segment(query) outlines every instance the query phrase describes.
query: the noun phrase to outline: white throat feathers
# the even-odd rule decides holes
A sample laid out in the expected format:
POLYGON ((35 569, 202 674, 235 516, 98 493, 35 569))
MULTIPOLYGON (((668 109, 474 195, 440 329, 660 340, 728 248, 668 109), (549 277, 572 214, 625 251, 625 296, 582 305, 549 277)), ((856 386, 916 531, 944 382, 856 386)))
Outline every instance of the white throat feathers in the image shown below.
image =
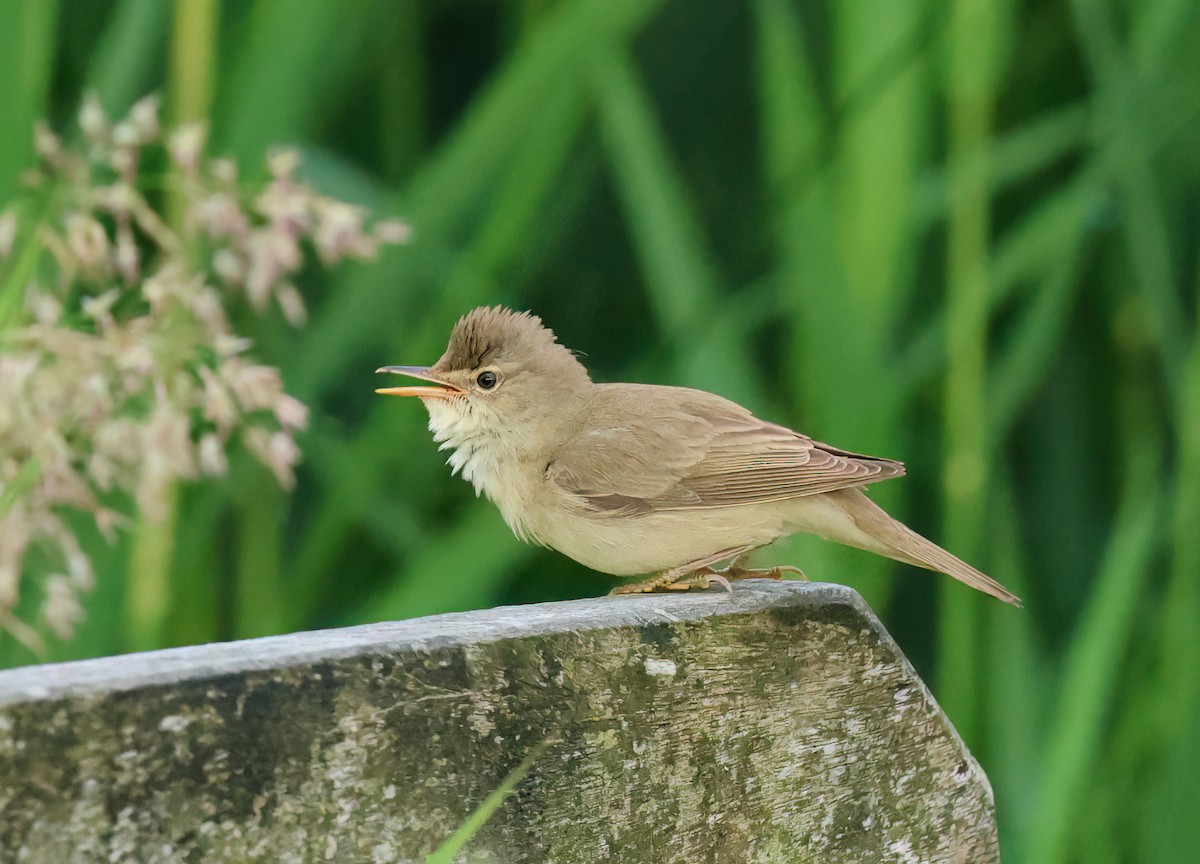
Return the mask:
POLYGON ((457 399, 454 407, 440 399, 423 399, 429 414, 429 428, 440 450, 451 450, 447 463, 455 474, 459 474, 473 485, 477 495, 484 491, 494 500, 500 469, 499 461, 501 444, 494 425, 488 423, 467 399, 457 399))

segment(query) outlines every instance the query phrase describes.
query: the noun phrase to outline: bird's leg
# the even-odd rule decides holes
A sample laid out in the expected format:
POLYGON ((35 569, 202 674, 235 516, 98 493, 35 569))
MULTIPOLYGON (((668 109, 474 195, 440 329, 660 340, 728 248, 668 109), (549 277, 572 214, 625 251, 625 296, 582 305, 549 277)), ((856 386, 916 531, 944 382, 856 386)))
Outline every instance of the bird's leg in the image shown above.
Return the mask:
POLYGON ((737 580, 755 578, 782 579, 784 572, 790 572, 796 574, 801 580, 808 581, 807 575, 798 567, 787 565, 781 565, 770 568, 749 568, 745 566, 751 553, 747 551, 737 556, 724 568, 718 572, 729 580, 737 580))
POLYGON ((716 562, 732 557, 736 560, 750 550, 751 547, 739 547, 726 550, 632 583, 623 584, 610 591, 610 595, 623 595, 674 590, 689 590, 693 588, 705 589, 719 583, 726 591, 733 591, 724 571, 714 570, 710 565, 716 562))

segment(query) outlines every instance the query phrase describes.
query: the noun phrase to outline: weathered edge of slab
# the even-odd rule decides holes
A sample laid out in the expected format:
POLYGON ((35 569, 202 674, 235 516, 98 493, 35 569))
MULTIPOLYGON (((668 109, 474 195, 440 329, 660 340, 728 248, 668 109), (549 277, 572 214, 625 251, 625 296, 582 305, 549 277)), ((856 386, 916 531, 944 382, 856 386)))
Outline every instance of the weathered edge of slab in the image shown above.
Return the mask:
POLYGON ((0 671, 0 707, 37 700, 92 696, 230 674, 289 668, 365 655, 431 651, 440 648, 552 634, 692 621, 711 616, 757 612, 781 606, 849 604, 873 621, 881 637, 895 644, 859 595, 847 587, 829 584, 753 580, 740 583, 733 594, 719 591, 606 597, 503 607, 358 626, 138 653, 83 661, 39 665, 0 671))
POLYGON ((894 643, 856 593, 840 586, 750 582, 733 592, 587 600, 507 608, 0 672, 0 860, 227 861, 421 861, 533 751, 539 754, 510 797, 471 841, 465 861, 998 861, 992 797, 985 777, 894 643))

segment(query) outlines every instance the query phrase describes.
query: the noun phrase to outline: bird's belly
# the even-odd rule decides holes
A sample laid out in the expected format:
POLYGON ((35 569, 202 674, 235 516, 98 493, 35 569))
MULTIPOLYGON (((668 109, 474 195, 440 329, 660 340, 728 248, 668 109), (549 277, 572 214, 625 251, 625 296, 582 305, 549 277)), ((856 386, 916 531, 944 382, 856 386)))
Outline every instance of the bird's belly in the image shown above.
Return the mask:
POLYGON ((750 506, 708 510, 666 511, 637 515, 600 515, 577 512, 560 512, 537 528, 537 537, 541 542, 594 570, 620 576, 659 572, 709 558, 725 550, 766 545, 785 533, 776 508, 750 506))

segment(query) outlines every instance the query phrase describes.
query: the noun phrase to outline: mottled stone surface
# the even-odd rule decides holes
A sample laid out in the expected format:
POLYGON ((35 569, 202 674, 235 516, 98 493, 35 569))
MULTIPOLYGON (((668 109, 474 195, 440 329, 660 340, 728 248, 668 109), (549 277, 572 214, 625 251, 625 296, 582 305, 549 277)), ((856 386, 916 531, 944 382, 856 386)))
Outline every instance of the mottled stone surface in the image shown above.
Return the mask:
POLYGON ((753 582, 737 585, 737 592, 612 598, 501 609, 0 673, 0 860, 39 862, 423 861, 533 751, 532 766, 458 858, 469 862, 998 862, 992 799, 987 780, 886 632, 853 591, 835 586, 753 582))

